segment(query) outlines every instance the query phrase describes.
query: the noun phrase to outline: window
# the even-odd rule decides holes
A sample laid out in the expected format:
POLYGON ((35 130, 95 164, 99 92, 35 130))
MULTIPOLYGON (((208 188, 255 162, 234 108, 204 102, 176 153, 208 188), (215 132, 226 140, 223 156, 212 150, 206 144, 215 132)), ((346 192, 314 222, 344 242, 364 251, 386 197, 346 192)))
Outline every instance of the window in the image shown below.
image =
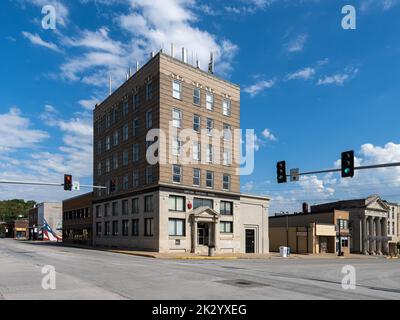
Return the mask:
POLYGON ((122 215, 128 215, 129 211, 128 213, 128 200, 123 200, 122 203, 122 215))
POLYGON ((114 177, 114 178, 110 180, 109 184, 109 188, 110 192, 116 192, 117 190, 117 177, 114 177))
POLYGON ((195 141, 193 143, 193 159, 199 161, 201 160, 201 144, 199 142, 195 141))
POLYGON ((122 235, 124 236, 128 236, 129 234, 129 220, 123 220, 122 223, 122 235))
POLYGON ((97 153, 100 154, 101 154, 102 150, 102 144, 100 139, 97 144, 97 153))
POLYGON ((139 212, 139 200, 138 198, 134 198, 133 200, 132 198, 132 214, 138 214, 139 212))
POLYGON ((207 117, 207 121, 206 125, 207 123, 206 129, 207 127, 207 134, 211 136, 212 136, 213 132, 214 125, 214 121, 212 119, 208 118, 207 117))
POLYGON ((200 186, 201 180, 201 170, 197 168, 194 168, 193 171, 193 185, 196 186, 200 186))
POLYGON ((206 186, 210 188, 213 188, 214 184, 214 172, 210 171, 207 171, 206 174, 206 186))
POLYGON ((193 203, 193 209, 196 209, 200 207, 206 207, 213 208, 213 200, 209 199, 198 198, 194 198, 193 203))
POLYGON ((139 93, 135 93, 133 96, 133 109, 136 110, 138 109, 139 105, 139 93))
POLYGON ((231 126, 228 124, 223 124, 223 136, 224 140, 231 140, 232 135, 231 126))
POLYGON ((173 182, 176 183, 181 183, 182 177, 182 167, 179 165, 173 165, 173 182))
POLYGON ((221 221, 220 224, 220 232, 223 233, 233 233, 233 222, 231 222, 221 221))
POLYGON ((182 82, 178 80, 174 80, 173 83, 173 98, 178 99, 180 100, 181 98, 182 86, 182 82))
POLYGON ((138 187, 139 185, 139 170, 137 169, 136 168, 133 172, 133 187, 138 187))
POLYGON ((113 202, 112 205, 112 216, 118 216, 118 202, 113 202))
POLYGON ((387 225, 388 234, 391 234, 390 227, 390 222, 388 222, 387 225))
POLYGON ((144 211, 147 212, 152 212, 153 210, 153 196, 151 195, 144 197, 145 204, 144 211))
POLYGON ((180 196, 169 196, 169 210, 173 211, 177 211, 184 212, 185 210, 185 198, 180 196))
POLYGON ((123 128, 123 138, 125 141, 128 140, 129 136, 129 128, 128 124, 125 124, 123 128))
POLYGON ((105 235, 108 236, 111 234, 110 226, 110 222, 105 222, 105 235))
POLYGON ((134 144, 133 147, 133 162, 135 162, 139 161, 139 144, 134 144))
POLYGON ((126 116, 127 115, 129 111, 129 107, 128 102, 126 99, 123 103, 123 116, 126 116))
POLYGON ((110 171, 110 159, 106 159, 106 172, 109 173, 110 171))
POLYGON ((102 168, 101 163, 100 161, 97 166, 97 172, 98 176, 101 176, 102 172, 102 168))
POLYGON ((349 225, 348 221, 349 222, 348 220, 340 219, 339 221, 340 229, 349 229, 349 225))
POLYGON ((176 156, 180 156, 181 155, 182 147, 182 143, 179 137, 173 137, 172 144, 171 143, 172 151, 172 155, 176 156))
POLYGON ((231 114, 231 101, 226 99, 225 99, 224 98, 222 107, 223 109, 223 115, 228 116, 232 115, 231 114))
POLYGON ((106 116, 106 128, 109 128, 111 124, 111 115, 109 112, 106 116))
POLYGON ((99 205, 97 206, 96 207, 96 218, 101 218, 101 206, 99 205))
POLYGON ((124 150, 126 151, 123 151, 123 164, 124 166, 128 165, 129 159, 129 155, 128 150, 124 150))
POLYGON ((107 151, 110 150, 111 147, 110 142, 110 136, 107 136, 106 139, 106 149, 107 151))
POLYGON ((153 167, 151 166, 147 166, 146 169, 146 184, 150 184, 154 182, 153 169, 153 167))
POLYGON ((112 235, 114 236, 118 236, 118 221, 113 221, 112 224, 112 235))
POLYGON ((145 236, 153 236, 153 223, 154 219, 152 218, 146 218, 145 221, 145 236))
POLYGON ((173 109, 172 113, 172 117, 173 127, 180 128, 181 128, 182 124, 182 111, 181 111, 178 109, 173 109))
POLYGON ((114 107, 112 110, 111 117, 111 121, 113 125, 117 120, 117 111, 114 107))
POLYGON ((139 119, 137 118, 135 118, 133 122, 133 136, 136 137, 138 136, 139 132, 139 119))
POLYGON ((194 88, 193 93, 193 104, 200 106, 201 102, 201 92, 200 88, 194 88))
POLYGON ((231 202, 221 201, 220 206, 220 214, 223 215, 232 215, 233 213, 233 203, 231 202))
POLYGON ((207 162, 212 163, 213 161, 213 147, 210 143, 207 147, 206 154, 206 158, 207 162))
POLYGON ((132 236, 139 236, 139 219, 133 219, 132 222, 132 236))
POLYGON ((147 110, 146 117, 146 127, 147 129, 151 129, 153 126, 153 114, 151 110, 149 110, 148 112, 147 110))
POLYGON ((344 247, 348 247, 348 237, 341 237, 341 246, 344 247))
POLYGON ((153 84, 154 83, 150 82, 146 84, 146 100, 148 101, 152 99, 153 95, 153 84))
POLYGON ((193 120, 193 130, 196 132, 200 132, 201 126, 201 117, 197 115, 194 115, 193 120))
POLYGON ((232 160, 231 151, 226 149, 225 149, 223 153, 223 165, 228 166, 232 164, 232 160))
POLYGON ((231 176, 227 174, 224 174, 223 177, 223 188, 224 190, 228 190, 229 192, 231 185, 231 176))
POLYGON ((100 227, 102 227, 102 223, 101 222, 97 222, 99 223, 96 223, 96 236, 101 236, 102 232, 102 228, 100 227))
POLYGON ((214 108, 214 96, 212 92, 207 92, 206 95, 206 109, 211 110, 215 109, 214 108))
POLYGON ((112 169, 114 170, 118 169, 118 157, 115 153, 112 158, 112 169))
POLYGON ((169 219, 169 235, 172 236, 185 236, 185 220, 183 219, 169 219))
POLYGON ((396 223, 392 222, 392 234, 395 234, 395 224, 396 223))
POLYGON ((104 217, 108 217, 109 216, 110 206, 107 202, 105 205, 104 203, 104 217))
POLYGON ((118 131, 115 131, 113 137, 113 146, 117 146, 119 141, 119 136, 118 131))

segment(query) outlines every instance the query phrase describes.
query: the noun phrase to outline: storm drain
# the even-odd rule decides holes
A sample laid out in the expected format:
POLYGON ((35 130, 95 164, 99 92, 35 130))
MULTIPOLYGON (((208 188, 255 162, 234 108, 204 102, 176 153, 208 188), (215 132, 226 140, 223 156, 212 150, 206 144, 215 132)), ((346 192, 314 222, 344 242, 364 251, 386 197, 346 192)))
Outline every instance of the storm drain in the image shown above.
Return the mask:
POLYGON ((268 285, 247 280, 241 279, 236 279, 232 280, 228 280, 216 281, 219 283, 225 284, 238 287, 245 288, 251 288, 268 286, 268 285))

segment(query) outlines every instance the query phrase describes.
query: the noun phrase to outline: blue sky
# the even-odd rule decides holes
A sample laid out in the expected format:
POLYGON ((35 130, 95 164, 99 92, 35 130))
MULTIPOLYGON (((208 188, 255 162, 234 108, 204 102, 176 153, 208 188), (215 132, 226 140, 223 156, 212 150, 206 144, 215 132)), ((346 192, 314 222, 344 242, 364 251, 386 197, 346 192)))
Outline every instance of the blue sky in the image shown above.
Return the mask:
MULTIPOLYGON (((298 166, 302 171, 335 167, 342 151, 355 149, 358 164, 400 161, 399 127, 400 75, 400 0, 374 1, 260 0, 212 1, 178 0, 157 1, 147 0, 56 0, 5 0, 0 3, 0 74, 0 179, 61 180, 63 172, 70 172, 83 183, 91 184, 92 165, 91 146, 91 111, 94 104, 107 95, 107 76, 111 73, 117 84, 124 80, 126 69, 134 66, 136 58, 144 64, 151 50, 169 47, 171 43, 188 48, 190 61, 191 51, 196 52, 205 67, 210 49, 216 53, 216 72, 241 86, 242 128, 254 128, 257 135, 256 169, 252 175, 242 177, 242 188, 244 192, 270 195, 273 199, 271 211, 299 210, 304 199, 311 203, 365 196, 376 192, 391 200, 399 199, 400 172, 396 169, 357 172, 355 179, 342 180, 335 174, 305 177, 298 183, 276 185, 275 162, 286 159, 289 168, 298 166), (57 13, 57 30, 44 30, 41 25, 41 8, 48 4, 54 5, 57 13), (357 30, 343 30, 341 8, 346 4, 353 4, 357 13, 357 30)), ((59 200, 72 195, 53 189, 1 185, 0 198, 22 198, 40 200, 59 200)))

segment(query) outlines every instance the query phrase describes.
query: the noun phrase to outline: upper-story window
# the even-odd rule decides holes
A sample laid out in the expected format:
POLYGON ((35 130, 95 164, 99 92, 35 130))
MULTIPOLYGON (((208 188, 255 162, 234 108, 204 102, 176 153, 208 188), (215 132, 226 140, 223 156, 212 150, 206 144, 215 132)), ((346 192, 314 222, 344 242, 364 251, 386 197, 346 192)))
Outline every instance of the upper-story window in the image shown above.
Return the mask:
POLYGON ((173 127, 180 128, 182 127, 182 111, 181 111, 178 109, 173 109, 172 113, 172 117, 173 127))
MULTIPOLYGON (((129 188, 129 179, 128 174, 125 174, 123 177, 123 189, 126 190, 129 188)), ((123 200, 123 204, 124 205, 124 202, 123 200)), ((123 208, 125 207, 123 206, 123 208)))
POLYGON ((201 92, 200 88, 197 88, 197 87, 193 89, 193 104, 194 104, 198 106, 200 106, 201 102, 201 92))
POLYGON ((135 118, 133 122, 133 136, 136 137, 138 136, 139 132, 139 119, 137 118, 135 118))
POLYGON ((110 159, 106 159, 106 163, 105 161, 106 165, 106 173, 109 173, 110 171, 110 159))
POLYGON ((133 110, 137 110, 139 107, 140 98, 139 100, 139 94, 137 91, 135 94, 134 92, 133 99, 133 110))
POLYGON ((148 82, 146 85, 146 100, 148 101, 152 99, 153 95, 153 84, 152 82, 148 82))
POLYGON ((223 110, 223 115, 228 116, 232 115, 231 114, 231 100, 225 99, 223 101, 223 106, 222 104, 223 110))
POLYGON ((129 111, 129 107, 128 100, 124 100, 123 103, 123 116, 126 116, 127 115, 129 111))
POLYGON ((179 165, 173 165, 173 182, 176 183, 181 183, 182 181, 182 167, 179 165))
POLYGON ((178 80, 174 80, 173 83, 173 98, 175 98, 181 100, 182 94, 182 82, 178 80))
POLYGON ((201 126, 201 117, 197 115, 194 115, 193 120, 193 130, 196 132, 200 132, 201 126))
POLYGON ((151 166, 147 166, 146 169, 146 184, 150 184, 154 182, 153 167, 151 166))
POLYGON ((106 149, 107 151, 110 150, 111 146, 111 141, 110 136, 107 136, 106 139, 106 149))
POLYGON ((115 108, 113 108, 111 114, 111 123, 113 124, 117 122, 118 121, 117 116, 117 109, 115 108))
POLYGON ((114 170, 118 169, 118 157, 115 153, 112 158, 112 169, 114 170))
POLYGON ((206 92, 206 109, 211 110, 215 109, 214 108, 214 96, 212 92, 206 92))
POLYGON ((196 186, 200 186, 201 182, 201 170, 198 168, 194 168, 193 171, 193 185, 196 186))
POLYGON ((117 146, 119 142, 119 135, 118 130, 114 132, 113 137, 113 146, 117 146))
POLYGON ((100 139, 97 144, 97 153, 100 154, 101 154, 102 150, 102 143, 100 139))
POLYGON ((224 190, 228 190, 228 192, 231 188, 231 176, 228 174, 224 174, 223 177, 223 188, 224 190))
POLYGON ((129 139, 129 128, 128 124, 125 124, 123 128, 123 138, 125 141, 129 139))
POLYGON ((214 122, 213 119, 209 118, 207 118, 206 126, 207 132, 207 134, 211 136, 213 133, 214 126, 214 122))
POLYGON ((197 141, 193 141, 193 160, 200 161, 201 159, 201 143, 197 141))
POLYGON ((182 141, 178 138, 180 137, 174 136, 172 142, 172 155, 176 156, 180 156, 181 155, 182 147, 182 141))
POLYGON ((97 166, 97 172, 98 176, 101 176, 102 172, 102 168, 101 163, 100 161, 97 166))
POLYGON ((213 161, 213 146, 214 145, 210 144, 207 146, 206 153, 206 158, 207 162, 212 163, 213 161))
POLYGON ((223 165, 228 166, 232 164, 232 158, 231 151, 228 149, 224 149, 223 154, 223 165))
POLYGON ((139 161, 139 144, 134 144, 133 147, 133 162, 135 162, 139 161))
POLYGON ((138 187, 139 185, 139 170, 137 169, 136 168, 133 172, 133 187, 138 187))
POLYGON ((231 126, 228 124, 223 124, 223 136, 224 140, 231 140, 232 134, 231 126))
POLYGON ((210 171, 207 171, 206 174, 206 186, 210 188, 213 188, 214 186, 214 172, 210 171))
POLYGON ((147 111, 146 116, 146 127, 147 129, 151 129, 153 126, 153 114, 152 110, 148 110, 150 111, 147 111))
POLYGON ((111 124, 111 115, 109 112, 106 116, 106 128, 109 128, 111 124))
POLYGON ((123 164, 124 166, 128 165, 129 159, 129 155, 128 150, 124 150, 126 151, 123 151, 123 164))

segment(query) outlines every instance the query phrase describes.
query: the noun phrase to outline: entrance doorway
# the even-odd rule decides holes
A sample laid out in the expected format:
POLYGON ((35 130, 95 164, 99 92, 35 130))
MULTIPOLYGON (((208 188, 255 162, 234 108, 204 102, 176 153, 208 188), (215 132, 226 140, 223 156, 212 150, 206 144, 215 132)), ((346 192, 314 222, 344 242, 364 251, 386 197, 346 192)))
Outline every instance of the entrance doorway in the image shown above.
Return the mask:
POLYGON ((208 246, 209 244, 209 224, 205 223, 198 223, 197 230, 197 244, 200 245, 208 246))
POLYGON ((327 253, 328 243, 327 237, 320 237, 320 253, 327 253))
POLYGON ((246 253, 255 253, 255 230, 253 229, 246 229, 245 232, 245 237, 246 253))

